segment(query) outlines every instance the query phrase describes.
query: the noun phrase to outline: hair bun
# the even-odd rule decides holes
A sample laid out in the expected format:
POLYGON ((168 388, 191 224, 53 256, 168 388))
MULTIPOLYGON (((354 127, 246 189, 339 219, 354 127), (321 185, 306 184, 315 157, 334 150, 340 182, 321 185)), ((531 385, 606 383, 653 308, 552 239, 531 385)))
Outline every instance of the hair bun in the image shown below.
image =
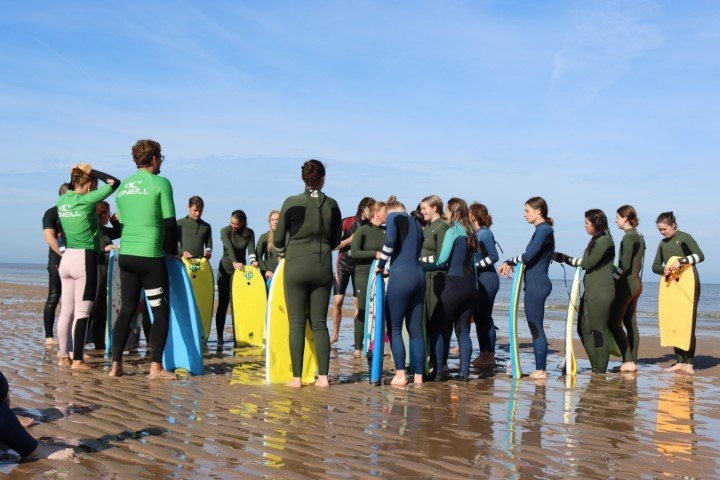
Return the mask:
POLYGON ((397 197, 394 195, 390 195, 387 200, 387 203, 395 202, 397 201, 397 197))

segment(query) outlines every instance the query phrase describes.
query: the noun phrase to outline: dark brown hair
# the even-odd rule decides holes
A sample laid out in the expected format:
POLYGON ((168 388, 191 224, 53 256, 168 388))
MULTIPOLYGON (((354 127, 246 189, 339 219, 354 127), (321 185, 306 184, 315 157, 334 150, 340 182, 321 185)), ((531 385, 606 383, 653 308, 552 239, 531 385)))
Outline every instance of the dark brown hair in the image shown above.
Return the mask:
POLYGON ((96 211, 98 215, 99 216, 104 214, 108 214, 110 211, 110 207, 109 203, 105 201, 102 201, 96 204, 96 211))
POLYGON ((392 195, 387 199, 386 204, 386 208, 389 209, 393 209, 399 207, 405 210, 405 207, 403 203, 398 200, 396 196, 392 195))
POLYGON ((639 219, 636 211, 633 206, 627 205, 623 205, 616 210, 617 214, 624 218, 626 218, 628 222, 633 228, 637 227, 639 223, 639 219))
POLYGON ((449 199, 447 205, 448 212, 450 213, 450 221, 454 223, 459 223, 464 229, 466 233, 470 253, 473 252, 477 249, 477 240, 469 215, 469 211, 466 202, 462 199, 454 197, 449 199))
POLYGON ((250 230, 247 226, 247 217, 244 211, 239 209, 231 212, 231 217, 235 218, 240 222, 240 226, 238 232, 245 240, 249 240, 251 236, 250 230))
POLYGON ((82 170, 78 168, 73 168, 71 171, 71 183, 74 188, 81 187, 89 183, 93 183, 93 178, 82 170))
POLYGON ((370 219, 363 219, 362 215, 365 209, 368 208, 372 209, 373 204, 375 203, 375 199, 371 197, 364 197, 359 203, 357 209, 356 217, 362 220, 364 222, 370 219))
POLYGON ((554 222, 552 218, 548 216, 548 207, 546 201, 542 197, 536 196, 537 197, 532 197, 525 202, 525 204, 529 205, 531 208, 541 210, 541 215, 548 225, 553 226, 554 222))
POLYGON ((59 187, 58 191, 58 195, 63 195, 69 190, 67 189, 72 189, 72 185, 70 183, 64 182, 59 187))
POLYGON ((486 206, 477 202, 473 202, 469 207, 469 212, 471 219, 474 218, 478 223, 480 227, 490 227, 493 223, 492 216, 490 215, 486 206))
POLYGON ((137 141, 135 145, 132 148, 132 153, 133 159, 138 168, 151 166, 153 156, 160 159, 161 155, 161 147, 159 143, 153 140, 147 139, 142 139, 137 141))
POLYGON ((669 212, 664 212, 660 213, 656 220, 656 224, 660 223, 664 223, 677 229, 677 224, 676 219, 672 211, 667 211, 669 212))
POLYGON ((594 232, 590 241, 585 251, 585 255, 589 254, 594 246, 598 238, 604 235, 609 235, 608 223, 607 218, 603 211, 598 209, 592 209, 585 212, 585 217, 593 226, 594 232))
POLYGON ((323 163, 314 159, 310 159, 303 164, 301 168, 301 177, 307 187, 313 190, 317 190, 321 188, 326 173, 323 163))
POLYGON ((191 196, 188 201, 188 207, 192 207, 194 206, 198 208, 199 209, 204 209, 204 203, 203 199, 199 196, 195 195, 196 196, 191 196))

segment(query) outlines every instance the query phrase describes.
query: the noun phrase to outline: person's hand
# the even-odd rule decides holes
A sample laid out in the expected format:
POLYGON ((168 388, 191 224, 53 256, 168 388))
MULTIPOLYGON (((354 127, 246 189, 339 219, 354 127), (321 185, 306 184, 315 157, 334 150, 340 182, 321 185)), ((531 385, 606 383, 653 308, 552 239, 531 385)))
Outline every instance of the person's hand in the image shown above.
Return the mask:
POLYGON ((190 252, 186 251, 184 251, 181 258, 189 260, 193 258, 192 254, 190 252))
POLYGON ((109 252, 110 252, 115 249, 116 249, 116 246, 111 244, 105 247, 104 251, 109 252))
POLYGON ((673 274, 681 267, 681 263, 677 260, 670 265, 666 265, 665 270, 664 268, 664 272, 665 276, 673 274))
POLYGON ((110 219, 108 219, 112 222, 116 222, 119 221, 117 215, 117 213, 113 213, 110 217, 110 219))
POLYGON ((211 251, 209 250, 205 250, 203 255, 204 257, 205 258, 209 260, 211 257, 211 251))
POLYGON ((380 259, 381 255, 381 251, 377 251, 375 255, 375 259, 380 259))
POLYGON ((244 264, 240 262, 234 262, 232 265, 235 270, 243 270, 244 266, 244 264))
POLYGON ((509 278, 514 270, 514 268, 506 262, 499 267, 498 274, 501 276, 507 277, 509 278))
POLYGON ((567 263, 569 257, 566 255, 562 253, 558 252, 554 252, 552 256, 552 260, 559 263, 567 263))
POLYGON ((265 274, 265 278, 269 280, 270 278, 271 280, 273 276, 273 272, 271 271, 266 271, 265 274))
POLYGON ((374 275, 376 275, 384 272, 382 271, 384 270, 379 269, 381 268, 376 267, 374 271, 374 275))
POLYGON ((251 261, 251 266, 256 267, 258 267, 259 263, 257 261, 253 261, 252 263, 251 261))

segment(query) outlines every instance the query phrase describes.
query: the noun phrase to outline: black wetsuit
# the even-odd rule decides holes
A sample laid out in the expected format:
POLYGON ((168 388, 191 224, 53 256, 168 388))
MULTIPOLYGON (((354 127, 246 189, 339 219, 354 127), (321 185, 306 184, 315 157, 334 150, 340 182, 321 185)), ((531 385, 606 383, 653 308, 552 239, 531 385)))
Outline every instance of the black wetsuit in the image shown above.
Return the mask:
POLYGON ((615 281, 615 296, 609 326, 610 330, 623 358, 623 362, 638 362, 639 334, 636 317, 637 303, 643 289, 641 275, 646 247, 643 236, 636 229, 630 229, 625 231, 619 250, 618 267, 614 275, 615 281))
MULTIPOLYGON (((62 257, 49 247, 47 268, 48 272, 48 294, 45 305, 43 315, 45 335, 46 338, 53 338, 53 329, 56 310, 61 298, 61 282, 58 270, 61 258, 62 257)), ((53 206, 46 211, 43 216, 42 223, 43 230, 53 230, 56 239, 64 244, 62 226, 58 215, 57 206, 53 206)), ((62 250, 65 245, 61 245, 62 250)))
MULTIPOLYGON (((354 282, 354 273, 356 264, 355 259, 350 255, 351 245, 350 243, 338 251, 335 271, 333 281, 333 295, 345 295, 349 281, 353 281, 353 295, 356 289, 354 282)), ((342 236, 341 241, 350 238, 361 225, 361 220, 357 217, 348 217, 342 220, 342 236)))
POLYGON ((111 219, 111 227, 102 226, 100 230, 100 242, 101 252, 98 258, 98 286, 96 296, 90 314, 90 327, 91 341, 94 343, 95 349, 105 349, 105 340, 107 317, 107 280, 109 252, 105 251, 106 247, 113 244, 113 241, 121 237, 121 226, 119 221, 111 219))

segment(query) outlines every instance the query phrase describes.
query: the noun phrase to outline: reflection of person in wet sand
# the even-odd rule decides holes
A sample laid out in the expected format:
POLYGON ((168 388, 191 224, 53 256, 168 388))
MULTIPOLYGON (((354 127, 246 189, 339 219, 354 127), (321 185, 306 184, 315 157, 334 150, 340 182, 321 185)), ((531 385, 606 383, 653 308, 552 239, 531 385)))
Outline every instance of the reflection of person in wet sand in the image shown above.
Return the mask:
POLYGON ((657 449, 662 454, 673 457, 680 454, 689 456, 693 455, 696 444, 694 422, 694 387, 692 378, 677 377, 671 386, 665 388, 659 393, 656 421, 656 432, 655 441, 657 449))
POLYGON ((5 376, 0 371, 0 443, 6 445, 21 456, 22 461, 29 461, 42 459, 61 460, 69 460, 75 455, 72 449, 54 446, 36 440, 29 434, 25 428, 34 424, 32 419, 17 416, 10 408, 9 388, 5 376))

